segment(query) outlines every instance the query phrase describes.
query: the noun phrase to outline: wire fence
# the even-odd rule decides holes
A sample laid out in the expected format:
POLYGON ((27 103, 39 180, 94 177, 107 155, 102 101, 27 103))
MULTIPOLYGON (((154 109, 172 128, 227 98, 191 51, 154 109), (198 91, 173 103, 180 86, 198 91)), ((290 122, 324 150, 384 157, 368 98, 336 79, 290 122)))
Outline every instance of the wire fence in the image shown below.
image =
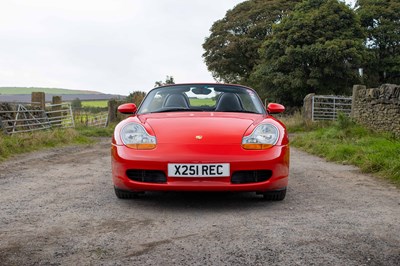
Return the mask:
POLYGON ((96 113, 87 112, 81 109, 75 109, 74 111, 73 109, 73 114, 74 120, 77 126, 99 127, 106 127, 108 124, 108 112, 104 112, 96 113))

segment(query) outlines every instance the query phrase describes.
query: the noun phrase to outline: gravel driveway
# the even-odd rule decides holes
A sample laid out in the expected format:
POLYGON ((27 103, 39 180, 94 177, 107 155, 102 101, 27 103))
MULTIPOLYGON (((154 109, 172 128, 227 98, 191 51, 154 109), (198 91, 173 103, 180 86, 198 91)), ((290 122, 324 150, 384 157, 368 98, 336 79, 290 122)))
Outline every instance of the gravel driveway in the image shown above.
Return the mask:
POLYGON ((65 147, 28 154, 0 164, 0 265, 400 265, 400 190, 386 182, 359 172, 357 168, 329 163, 324 160, 293 149, 291 153, 291 171, 287 196, 283 202, 265 202, 253 193, 149 193, 136 200, 119 200, 115 197, 112 185, 110 167, 110 147, 108 139, 102 139, 97 145, 65 147))

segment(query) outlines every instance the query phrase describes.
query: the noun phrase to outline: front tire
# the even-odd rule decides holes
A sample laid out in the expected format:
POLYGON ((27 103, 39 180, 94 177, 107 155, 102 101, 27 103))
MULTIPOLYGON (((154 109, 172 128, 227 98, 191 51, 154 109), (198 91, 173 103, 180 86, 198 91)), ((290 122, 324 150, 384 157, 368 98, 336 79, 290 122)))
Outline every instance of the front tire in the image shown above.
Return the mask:
POLYGON ((133 199, 138 197, 140 193, 138 192, 134 192, 130 191, 122 190, 116 187, 114 187, 115 195, 120 199, 133 199))
POLYGON ((286 194, 286 187, 285 189, 273 191, 267 191, 263 193, 263 199, 267 201, 281 201, 285 198, 286 194))

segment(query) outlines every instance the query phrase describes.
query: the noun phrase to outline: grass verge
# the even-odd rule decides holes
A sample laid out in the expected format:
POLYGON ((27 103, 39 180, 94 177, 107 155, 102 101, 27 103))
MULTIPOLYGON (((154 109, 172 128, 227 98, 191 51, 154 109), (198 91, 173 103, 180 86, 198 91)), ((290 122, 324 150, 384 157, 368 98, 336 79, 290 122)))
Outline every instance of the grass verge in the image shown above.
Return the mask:
POLYGON ((341 115, 337 122, 332 122, 323 126, 318 126, 310 131, 295 135, 291 141, 291 145, 313 154, 325 157, 329 160, 345 164, 350 164, 355 165, 360 168, 362 172, 375 174, 393 181, 395 184, 400 185, 400 140, 395 138, 390 133, 379 133, 373 132, 360 125, 356 124, 351 119, 341 115))
POLYGON ((321 121, 317 123, 313 122, 309 120, 305 120, 300 112, 295 112, 293 115, 287 116, 284 115, 277 118, 285 124, 289 133, 306 132, 315 130, 326 127, 332 124, 332 121, 321 121))
POLYGON ((109 125, 108 127, 102 128, 98 127, 94 127, 80 126, 75 129, 83 136, 86 137, 112 137, 114 131, 115 125, 109 125))
POLYGON ((85 127, 73 129, 72 128, 66 129, 59 129, 44 131, 38 131, 30 133, 22 133, 11 136, 0 133, 0 162, 14 155, 30 152, 46 148, 76 144, 91 144, 95 142, 94 137, 109 137, 111 138, 114 127, 101 128, 85 127))

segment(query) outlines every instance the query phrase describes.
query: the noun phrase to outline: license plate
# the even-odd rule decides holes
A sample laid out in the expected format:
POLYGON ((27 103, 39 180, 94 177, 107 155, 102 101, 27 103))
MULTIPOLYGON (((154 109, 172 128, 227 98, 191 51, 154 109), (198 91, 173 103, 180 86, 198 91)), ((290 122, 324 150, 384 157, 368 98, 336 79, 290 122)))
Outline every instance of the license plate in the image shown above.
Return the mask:
POLYGON ((173 177, 223 177, 230 176, 230 163, 222 163, 220 164, 168 164, 168 176, 173 177))

